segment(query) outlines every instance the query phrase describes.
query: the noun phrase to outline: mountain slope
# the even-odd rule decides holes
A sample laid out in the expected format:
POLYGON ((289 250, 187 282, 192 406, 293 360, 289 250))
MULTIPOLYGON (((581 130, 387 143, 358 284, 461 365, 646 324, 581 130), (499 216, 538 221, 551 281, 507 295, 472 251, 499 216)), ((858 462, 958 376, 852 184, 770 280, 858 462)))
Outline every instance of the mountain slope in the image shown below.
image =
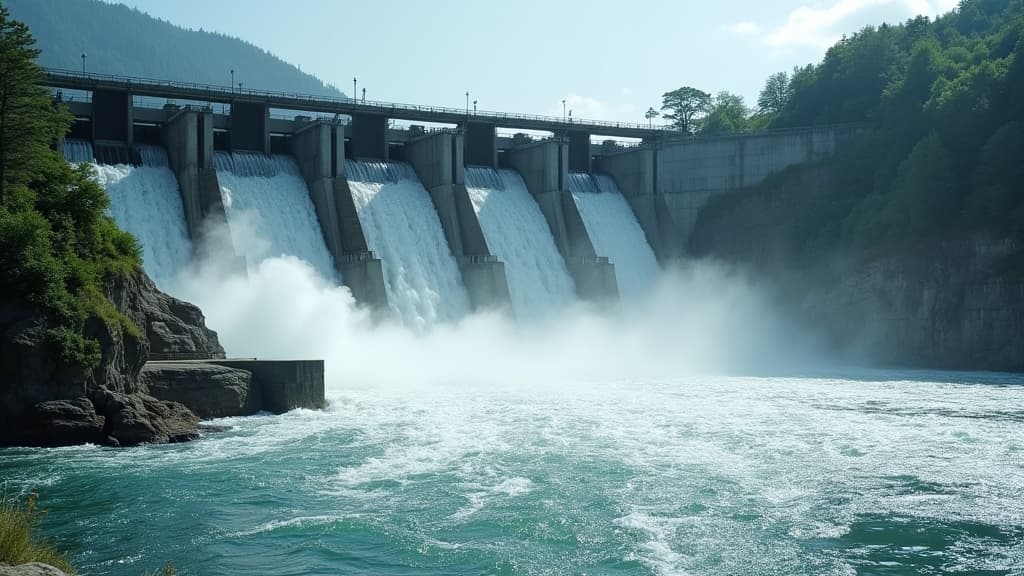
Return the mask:
POLYGON ((37 47, 43 51, 38 62, 45 67, 81 70, 81 52, 87 53, 87 71, 98 73, 147 77, 221 85, 227 85, 231 79, 230 70, 236 70, 235 80, 244 82, 246 87, 288 91, 338 97, 342 92, 253 44, 221 34, 184 29, 121 4, 110 4, 96 0, 3 0, 13 17, 26 23, 37 40, 37 47))

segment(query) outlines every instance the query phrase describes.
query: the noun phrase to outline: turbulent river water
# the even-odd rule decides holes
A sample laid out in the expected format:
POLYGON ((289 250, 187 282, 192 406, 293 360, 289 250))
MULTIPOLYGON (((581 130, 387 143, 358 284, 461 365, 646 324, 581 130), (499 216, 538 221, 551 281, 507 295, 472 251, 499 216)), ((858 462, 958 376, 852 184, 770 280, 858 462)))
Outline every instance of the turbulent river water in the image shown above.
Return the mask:
POLYGON ((70 550, 82 574, 138 574, 173 560, 180 574, 687 574, 1022 574, 1024 561, 1024 376, 849 371, 810 377, 719 377, 561 384, 534 382, 516 386, 415 385, 328 389, 328 410, 222 420, 233 429, 193 443, 123 449, 92 447, 0 450, 0 474, 7 495, 37 491, 46 514, 43 532, 70 550))

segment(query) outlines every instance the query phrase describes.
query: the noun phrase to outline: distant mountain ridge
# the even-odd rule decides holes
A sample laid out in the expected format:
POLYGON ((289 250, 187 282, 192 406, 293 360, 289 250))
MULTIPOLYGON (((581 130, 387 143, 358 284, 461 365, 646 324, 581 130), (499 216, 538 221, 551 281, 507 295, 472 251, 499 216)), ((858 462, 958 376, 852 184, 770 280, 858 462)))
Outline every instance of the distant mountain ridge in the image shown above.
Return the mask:
POLYGON ((38 62, 45 67, 80 70, 82 66, 81 53, 86 52, 86 69, 91 72, 118 75, 146 77, 219 85, 229 85, 231 69, 235 70, 235 82, 243 82, 246 87, 330 96, 343 96, 341 91, 249 42, 223 34, 185 29, 121 4, 110 4, 97 0, 0 0, 6 5, 12 16, 28 25, 42 53, 38 62))

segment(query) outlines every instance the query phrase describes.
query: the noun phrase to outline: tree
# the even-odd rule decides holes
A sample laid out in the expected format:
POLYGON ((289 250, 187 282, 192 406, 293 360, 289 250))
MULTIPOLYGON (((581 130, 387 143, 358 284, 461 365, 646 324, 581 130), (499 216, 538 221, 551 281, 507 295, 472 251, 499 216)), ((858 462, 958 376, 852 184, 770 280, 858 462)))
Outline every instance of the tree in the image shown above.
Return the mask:
POLYGON ((770 114, 778 114, 784 109, 789 100, 792 93, 789 75, 784 71, 773 74, 769 76, 764 87, 761 91, 758 100, 758 106, 761 113, 770 114))
POLYGON ((696 130, 698 121, 708 112, 711 102, 711 96, 707 93, 692 87, 686 86, 663 94, 662 111, 669 111, 663 114, 664 118, 668 119, 675 128, 686 134, 693 134, 696 130))
POLYGON ((742 96, 725 91, 721 91, 715 97, 709 112, 702 122, 701 133, 708 134, 732 133, 748 129, 748 119, 749 111, 745 104, 742 96))
POLYGON ((654 118, 660 115, 659 112, 652 107, 650 107, 644 116, 649 122, 650 127, 654 118))
POLYGON ((67 112, 55 112, 48 92, 38 83, 41 78, 41 69, 33 62, 40 52, 33 47, 34 41, 26 25, 10 18, 7 8, 0 5, 0 204, 12 186, 25 183, 33 170, 32 164, 45 155, 51 144, 64 134, 70 125, 71 119, 67 112))

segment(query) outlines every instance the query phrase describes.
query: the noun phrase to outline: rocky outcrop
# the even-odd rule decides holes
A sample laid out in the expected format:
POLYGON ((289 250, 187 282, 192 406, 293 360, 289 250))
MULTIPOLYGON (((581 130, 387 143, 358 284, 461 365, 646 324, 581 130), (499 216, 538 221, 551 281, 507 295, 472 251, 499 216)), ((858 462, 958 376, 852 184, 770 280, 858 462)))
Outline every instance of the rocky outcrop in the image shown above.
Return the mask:
POLYGON ((139 330, 126 329, 118 323, 109 323, 97 316, 87 319, 82 332, 100 343, 101 359, 97 367, 87 371, 65 360, 47 335, 49 324, 40 310, 25 300, 0 299, 0 444, 60 445, 99 442, 127 445, 149 442, 174 442, 196 437, 198 418, 180 403, 152 398, 140 378, 140 371, 153 350, 161 354, 181 354, 222 357, 224 353, 214 332, 206 328, 203 316, 197 307, 161 293, 142 270, 114 281, 108 288, 108 298, 139 330))
POLYGON ((213 418, 249 415, 259 411, 261 406, 258 387, 254 383, 252 373, 246 370, 197 362, 178 363, 174 362, 147 363, 140 375, 141 381, 153 396, 178 402, 186 406, 201 418, 213 418))
POLYGON ((143 273, 138 273, 114 283, 108 291, 108 296, 117 308, 144 331, 149 348, 148 358, 179 356, 198 358, 224 358, 224 351, 219 342, 216 333, 206 327, 204 315, 198 307, 170 296, 158 290, 150 278, 143 273))

